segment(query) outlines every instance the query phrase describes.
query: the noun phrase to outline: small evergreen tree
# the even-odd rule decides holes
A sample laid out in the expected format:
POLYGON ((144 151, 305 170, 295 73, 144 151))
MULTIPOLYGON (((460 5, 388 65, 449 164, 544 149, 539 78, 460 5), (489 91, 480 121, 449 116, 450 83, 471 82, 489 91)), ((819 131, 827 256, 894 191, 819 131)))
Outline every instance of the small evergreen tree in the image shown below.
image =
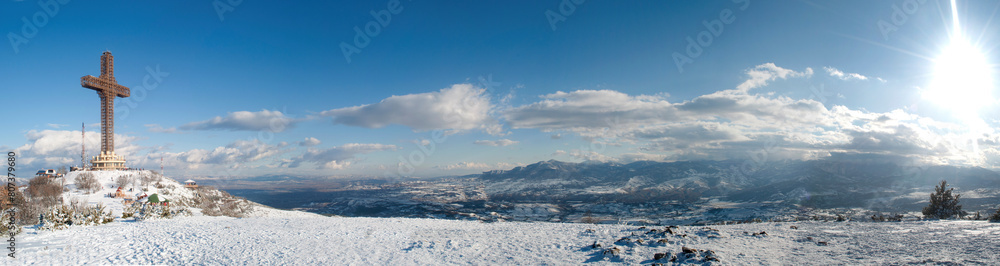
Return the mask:
POLYGON ((940 184, 935 187, 935 192, 930 194, 930 201, 928 206, 924 207, 922 212, 924 216, 928 218, 945 219, 949 219, 954 217, 963 215, 962 206, 958 204, 960 195, 953 193, 954 188, 947 188, 947 183, 943 179, 940 184))

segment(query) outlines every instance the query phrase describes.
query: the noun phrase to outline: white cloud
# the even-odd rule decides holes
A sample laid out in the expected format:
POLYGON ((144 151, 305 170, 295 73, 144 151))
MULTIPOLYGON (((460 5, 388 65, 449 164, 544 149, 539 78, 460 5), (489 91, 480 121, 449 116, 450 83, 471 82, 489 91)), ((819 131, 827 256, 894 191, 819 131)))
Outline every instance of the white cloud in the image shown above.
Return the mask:
POLYGON ((686 148, 707 143, 713 143, 750 140, 744 134, 741 129, 742 127, 729 123, 698 121, 683 123, 674 123, 650 126, 638 128, 628 133, 626 137, 634 139, 642 139, 655 141, 659 143, 672 143, 678 148, 686 148))
POLYGON ((571 92, 558 92, 542 96, 543 100, 538 102, 509 109, 505 111, 503 115, 508 124, 514 128, 536 128, 545 131, 559 130, 584 131, 607 128, 614 130, 618 127, 661 122, 667 117, 674 117, 677 111, 673 104, 658 96, 649 96, 645 95, 631 96, 617 91, 607 90, 579 90, 571 92))
POLYGON ((798 125, 804 123, 810 125, 829 125, 833 122, 822 103, 812 100, 795 100, 785 97, 770 98, 765 96, 749 94, 738 90, 727 90, 697 97, 692 100, 679 103, 672 103, 660 97, 644 95, 631 96, 621 92, 606 90, 597 91, 587 90, 569 92, 559 92, 543 96, 541 101, 509 109, 503 113, 506 122, 513 128, 533 128, 545 131, 555 131, 560 130, 576 132, 590 139, 597 138, 613 138, 628 135, 639 128, 675 123, 689 123, 701 121, 726 121, 734 126, 717 127, 731 132, 735 125, 769 128, 773 129, 798 125))
POLYGON ((774 128, 792 126, 801 124, 818 125, 829 125, 833 122, 823 104, 814 100, 797 100, 786 97, 772 97, 756 94, 750 94, 736 90, 727 90, 697 97, 693 100, 678 104, 676 108, 681 111, 681 116, 670 121, 713 120, 719 119, 730 121, 736 124, 751 126, 761 126, 774 128))
MULTIPOLYGON (((284 145, 271 145, 255 139, 253 140, 237 140, 230 143, 225 146, 221 146, 210 150, 202 149, 194 149, 182 152, 172 153, 167 152, 156 155, 161 155, 174 166, 190 169, 197 169, 207 165, 216 165, 228 168, 235 168, 245 166, 246 164, 256 162, 265 159, 272 159, 289 151, 282 149, 284 145)), ((150 155, 153 160, 160 159, 151 154, 150 155)))
POLYGON ((492 164, 477 162, 459 162, 459 163, 444 165, 435 166, 434 169, 447 170, 474 170, 478 171, 497 170, 505 170, 513 168, 518 166, 522 166, 525 164, 510 163, 500 162, 492 164))
POLYGON ((314 163, 318 169, 344 169, 356 160, 357 155, 381 151, 391 151, 400 149, 397 145, 349 143, 341 146, 324 149, 310 148, 300 156, 295 158, 284 164, 291 168, 295 168, 304 163, 314 163))
MULTIPOLYGON (((824 70, 831 76, 843 80, 847 81, 852 80, 860 80, 864 81, 869 79, 869 77, 856 73, 846 73, 833 67, 824 67, 824 70)), ((886 82, 884 79, 876 77, 875 79, 881 82, 886 82)))
POLYGON ((499 140, 480 140, 474 141, 474 144, 480 145, 491 146, 505 146, 517 144, 520 142, 507 139, 501 139, 499 140))
POLYGON ((242 111, 228 113, 225 117, 216 116, 215 118, 208 120, 189 123, 178 127, 183 130, 222 130, 245 131, 259 131, 282 132, 297 123, 298 121, 288 117, 279 111, 271 111, 266 109, 258 112, 242 111))
MULTIPOLYGON (((898 110, 878 113, 838 106, 828 108, 816 100, 750 93, 747 89, 766 85, 769 80, 812 75, 812 71, 794 72, 769 63, 758 66, 747 73, 753 78, 740 85, 742 89, 725 90, 699 96, 684 102, 672 103, 660 96, 632 95, 610 90, 585 90, 547 94, 536 102, 510 108, 501 114, 512 128, 534 128, 545 132, 562 131, 577 133, 585 140, 609 146, 631 144, 630 149, 642 151, 609 156, 610 152, 591 150, 558 150, 552 156, 569 156, 580 160, 625 162, 642 159, 665 160, 706 160, 745 159, 752 153, 766 150, 770 159, 815 159, 841 153, 891 154, 916 158, 926 161, 965 164, 976 164, 973 154, 1000 153, 1000 140, 996 144, 983 142, 976 147, 979 151, 970 148, 980 137, 970 137, 967 127, 939 121, 898 110)), ((990 130, 985 136, 994 136, 990 130)))
POLYGON ((778 79, 784 79, 796 77, 811 77, 813 74, 813 70, 809 68, 802 72, 798 72, 776 66, 774 63, 766 63, 747 70, 746 73, 750 78, 737 86, 738 90, 744 91, 765 86, 771 81, 778 79))
POLYGON ((601 153, 596 151, 590 150, 584 150, 575 149, 566 153, 571 157, 580 160, 584 161, 603 162, 614 162, 618 161, 618 159, 601 153))
POLYGON ((461 162, 442 166, 435 166, 435 168, 443 170, 488 170, 493 167, 488 164, 484 163, 470 162, 461 162))
POLYGON ((176 128, 173 127, 169 128, 164 128, 161 126, 157 124, 148 124, 144 125, 147 129, 147 131, 155 133, 179 133, 176 128))
POLYGON ((309 146, 307 147, 316 146, 322 143, 321 142, 321 141, 315 138, 311 137, 307 137, 306 139, 298 143, 301 146, 309 146))
MULTIPOLYGON (((30 130, 25 135, 27 142, 14 150, 25 168, 54 168, 59 166, 80 165, 82 143, 86 143, 87 159, 100 151, 100 132, 86 131, 85 140, 80 131, 58 130, 30 130)), ((129 161, 129 165, 135 165, 136 153, 149 148, 135 145, 136 137, 127 135, 115 134, 115 153, 126 157, 129 161)))
POLYGON ((489 114, 494 107, 484 89, 474 87, 469 84, 457 84, 436 92, 392 96, 377 103, 323 111, 320 115, 333 117, 333 123, 370 128, 380 128, 393 124, 404 125, 416 131, 440 130, 457 130, 461 131, 479 129, 491 134, 499 134, 503 131, 496 120, 489 114))
POLYGON ((667 156, 662 154, 655 154, 647 153, 638 152, 634 153, 627 153, 619 155, 618 162, 623 163, 628 163, 640 161, 664 161, 667 156))

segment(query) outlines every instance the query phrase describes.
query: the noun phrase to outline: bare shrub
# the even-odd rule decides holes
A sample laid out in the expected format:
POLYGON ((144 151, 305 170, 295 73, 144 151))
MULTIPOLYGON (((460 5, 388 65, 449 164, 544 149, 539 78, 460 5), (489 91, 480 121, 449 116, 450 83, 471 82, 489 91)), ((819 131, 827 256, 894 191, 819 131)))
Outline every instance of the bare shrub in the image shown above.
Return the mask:
POLYGON ((200 207, 204 215, 215 216, 244 217, 253 211, 253 204, 248 200, 238 197, 233 196, 224 191, 216 190, 209 187, 200 187, 198 191, 197 195, 193 203, 200 207))
POLYGON ((82 173, 77 175, 74 181, 76 184, 77 188, 84 191, 88 194, 95 192, 101 188, 101 186, 97 180, 92 173, 82 173))
POLYGON ((875 222, 898 222, 903 220, 904 216, 905 215, 895 213, 886 215, 887 214, 883 214, 879 213, 880 214, 872 214, 871 219, 875 222))
POLYGON ((1000 223, 1000 208, 998 208, 997 212, 991 215, 988 220, 990 221, 988 222, 999 223, 1000 223))
POLYGON ((154 171, 149 171, 147 172, 142 172, 139 176, 138 178, 141 186, 145 189, 146 189, 153 184, 158 182, 162 180, 162 175, 159 174, 154 171))
POLYGON ((130 185, 135 181, 135 177, 131 175, 125 175, 118 177, 115 181, 117 186, 120 187, 125 187, 130 185))
MULTIPOLYGON (((26 205, 27 203, 23 195, 19 190, 9 191, 6 189, 0 189, 0 208, 4 208, 0 212, 0 217, 5 225, 11 221, 12 216, 13 216, 15 223, 19 225, 23 225, 25 220, 25 215, 33 215, 37 219, 38 213, 26 213, 26 205), (10 192, 13 192, 13 202, 11 202, 10 192)), ((0 234, 8 234, 9 226, 0 226, 0 234)), ((14 233, 16 234, 21 231, 21 227, 14 227, 14 233)))
POLYGON ((29 181, 29 185, 27 189, 27 193, 30 198, 29 200, 40 202, 45 207, 53 206, 61 202, 61 196, 63 191, 61 186, 50 178, 39 176, 33 178, 29 181))

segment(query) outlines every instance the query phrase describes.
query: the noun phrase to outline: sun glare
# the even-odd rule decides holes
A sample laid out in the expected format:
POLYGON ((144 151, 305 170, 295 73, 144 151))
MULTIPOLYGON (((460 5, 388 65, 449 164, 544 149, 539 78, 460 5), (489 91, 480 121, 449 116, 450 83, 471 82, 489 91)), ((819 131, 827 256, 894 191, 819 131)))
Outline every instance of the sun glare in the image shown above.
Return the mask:
POLYGON ((993 102, 991 70, 985 56, 974 46, 960 37, 955 37, 952 42, 935 61, 933 80, 929 90, 924 93, 924 97, 949 109, 961 116, 975 115, 979 109, 993 102))
POLYGON ((978 124, 983 121, 978 115, 979 110, 993 102, 992 87, 992 70, 985 55, 975 46, 963 37, 957 6, 957 0, 951 0, 952 33, 949 44, 935 60, 933 79, 928 90, 923 93, 924 97, 952 111, 956 117, 970 124, 978 124))

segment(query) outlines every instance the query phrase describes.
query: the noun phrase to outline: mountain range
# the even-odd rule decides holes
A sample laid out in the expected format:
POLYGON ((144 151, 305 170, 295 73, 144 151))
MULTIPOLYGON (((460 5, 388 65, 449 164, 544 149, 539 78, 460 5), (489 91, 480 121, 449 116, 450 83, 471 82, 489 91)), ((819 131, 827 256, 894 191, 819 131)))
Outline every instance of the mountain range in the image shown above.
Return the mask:
POLYGON ((543 161, 506 170, 494 170, 475 175, 424 180, 376 181, 357 181, 329 190, 306 189, 271 193, 265 190, 234 190, 230 192, 265 204, 276 203, 277 207, 292 208, 330 215, 392 217, 429 217, 488 220, 605 221, 619 219, 640 220, 652 223, 700 222, 751 219, 790 219, 834 213, 854 214, 860 217, 875 212, 917 214, 935 185, 944 180, 960 194, 965 209, 971 213, 978 211, 990 212, 1000 205, 1000 174, 985 168, 918 164, 894 157, 860 156, 837 156, 821 160, 795 161, 776 161, 761 163, 734 160, 661 162, 643 161, 628 163, 543 161), (309 195, 301 199, 296 195, 309 195))

